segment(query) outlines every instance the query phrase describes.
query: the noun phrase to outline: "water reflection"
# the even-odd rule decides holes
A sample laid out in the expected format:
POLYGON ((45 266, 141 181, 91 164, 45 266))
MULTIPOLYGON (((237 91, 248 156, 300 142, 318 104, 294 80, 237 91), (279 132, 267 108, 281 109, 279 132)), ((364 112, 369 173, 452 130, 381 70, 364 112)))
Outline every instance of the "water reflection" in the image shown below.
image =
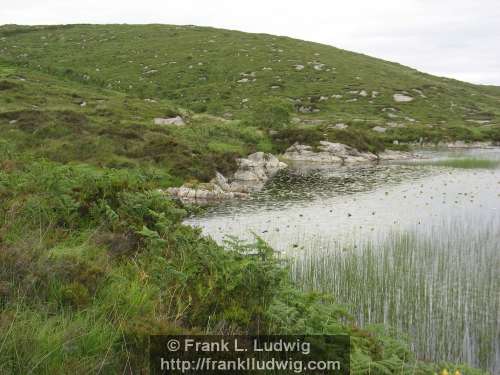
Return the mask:
MULTIPOLYGON (((282 172, 261 192, 246 200, 228 202, 209 208, 204 215, 191 218, 186 223, 201 227, 205 233, 221 242, 226 234, 248 239, 256 234, 262 237, 279 250, 286 250, 301 243, 328 237, 338 240, 359 241, 376 238, 383 238, 389 231, 412 228, 416 225, 428 226, 439 225, 439 218, 459 216, 485 218, 499 214, 500 204, 500 170, 469 170, 434 166, 427 163, 408 163, 399 163, 342 167, 327 165, 297 164, 282 172)), ((500 160, 500 152, 496 150, 470 150, 442 152, 428 151, 423 153, 428 160, 469 156, 500 160)))

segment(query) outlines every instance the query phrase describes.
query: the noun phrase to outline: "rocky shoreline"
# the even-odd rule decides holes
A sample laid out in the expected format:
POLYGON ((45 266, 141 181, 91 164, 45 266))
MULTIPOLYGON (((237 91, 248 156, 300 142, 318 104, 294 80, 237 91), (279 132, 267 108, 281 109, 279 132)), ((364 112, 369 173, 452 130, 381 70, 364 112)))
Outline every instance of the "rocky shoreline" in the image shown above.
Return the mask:
POLYGON ((245 158, 237 159, 238 169, 229 179, 217 172, 215 177, 208 183, 199 184, 195 186, 191 186, 186 184, 180 187, 174 187, 167 189, 167 193, 172 196, 188 202, 197 201, 218 201, 235 198, 246 198, 250 193, 259 191, 263 188, 266 182, 281 170, 287 167, 287 164, 283 163, 275 156, 269 153, 257 152, 245 158))
POLYGON ((377 155, 370 152, 361 152, 354 148, 340 143, 333 143, 325 141, 321 141, 317 149, 307 145, 302 145, 297 143, 288 148, 282 157, 287 161, 337 164, 341 165, 348 164, 384 161, 393 160, 406 160, 415 158, 416 156, 409 152, 387 150, 377 155))
MULTIPOLYGON (((186 202, 211 202, 237 198, 246 198, 251 193, 260 191, 269 180, 276 175, 279 171, 288 167, 286 163, 282 162, 274 154, 258 152, 237 160, 238 169, 232 176, 226 177, 217 172, 215 177, 209 183, 191 184, 185 184, 180 187, 172 187, 162 192, 186 202)), ((377 154, 369 152, 360 152, 355 148, 339 143, 321 141, 318 147, 314 147, 297 143, 288 148, 280 158, 290 163, 308 163, 346 165, 351 165, 365 163, 377 163, 383 161, 392 161, 418 159, 422 157, 411 152, 387 150, 377 154)), ((467 143, 459 141, 453 143, 425 144, 420 144, 418 148, 446 148, 450 149, 467 148, 491 148, 496 146, 490 142, 481 142, 467 143)))

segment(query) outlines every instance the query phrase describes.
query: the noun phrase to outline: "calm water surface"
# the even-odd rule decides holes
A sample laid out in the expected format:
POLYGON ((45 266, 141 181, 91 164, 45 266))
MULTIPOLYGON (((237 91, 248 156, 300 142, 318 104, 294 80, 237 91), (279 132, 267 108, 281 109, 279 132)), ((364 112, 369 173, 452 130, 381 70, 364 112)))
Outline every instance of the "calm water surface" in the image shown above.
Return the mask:
POLYGON ((246 200, 229 202, 208 208, 205 214, 188 219, 187 223, 200 228, 221 243, 227 235, 251 240, 256 234, 295 260, 292 276, 300 286, 332 294, 339 302, 348 306, 361 326, 377 323, 396 328, 399 333, 409 336, 413 349, 421 359, 463 362, 487 369, 493 374, 500 373, 500 168, 496 167, 485 169, 463 169, 432 165, 433 161, 461 158, 474 158, 500 161, 500 148, 482 150, 422 151, 425 161, 342 167, 310 164, 295 165, 279 174, 263 191, 246 200))
MULTIPOLYGON (((261 192, 246 200, 229 202, 210 208, 205 214, 189 219, 187 223, 202 228, 205 233, 220 241, 228 235, 249 239, 257 235, 268 241, 274 248, 284 251, 292 247, 320 239, 330 239, 350 241, 364 241, 370 238, 382 238, 391 231, 421 227, 433 227, 452 217, 468 218, 479 226, 490 218, 498 218, 500 214, 500 171, 496 169, 468 169, 448 168, 409 162, 349 167, 309 165, 295 165, 280 174, 261 192)), ((500 160, 500 150, 493 149, 446 152, 421 152, 427 157, 431 157, 435 160, 468 156, 500 160)))

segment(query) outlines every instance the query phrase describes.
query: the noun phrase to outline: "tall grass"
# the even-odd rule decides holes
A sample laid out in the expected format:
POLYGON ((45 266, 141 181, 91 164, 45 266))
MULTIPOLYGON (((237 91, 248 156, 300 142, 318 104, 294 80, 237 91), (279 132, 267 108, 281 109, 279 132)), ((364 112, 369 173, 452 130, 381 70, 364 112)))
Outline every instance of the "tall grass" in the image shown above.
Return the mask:
POLYGON ((425 162, 426 165, 431 165, 445 167, 453 168, 470 169, 494 169, 500 167, 500 160, 485 159, 475 158, 454 158, 450 159, 447 159, 428 162, 425 162))
POLYGON ((499 323, 500 299, 500 254, 499 249, 500 229, 499 220, 492 219, 478 230, 473 230, 465 221, 454 221, 439 227, 428 228, 426 232, 415 231, 408 233, 393 232, 379 244, 370 240, 354 248, 347 249, 339 243, 318 241, 294 256, 292 278, 305 289, 325 292, 333 296, 337 302, 347 304, 360 325, 381 324, 395 328, 397 332, 408 336, 418 357, 424 360, 465 362, 488 369, 494 373, 499 370, 500 360, 499 323))

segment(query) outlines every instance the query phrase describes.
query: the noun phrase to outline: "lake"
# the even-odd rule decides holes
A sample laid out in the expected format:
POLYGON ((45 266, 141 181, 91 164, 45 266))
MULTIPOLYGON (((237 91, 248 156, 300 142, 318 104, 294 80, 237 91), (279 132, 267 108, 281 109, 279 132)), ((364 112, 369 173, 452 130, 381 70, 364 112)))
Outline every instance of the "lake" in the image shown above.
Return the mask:
POLYGON ((221 243, 227 235, 250 240, 258 235, 291 260, 291 276, 303 289, 320 291, 334 296, 338 302, 347 306, 360 326, 382 324, 398 336, 407 336, 414 350, 421 359, 459 361, 488 369, 495 373, 500 367, 500 149, 423 150, 418 153, 424 158, 414 161, 368 165, 339 166, 331 165, 295 164, 275 177, 262 191, 245 200, 225 202, 207 209, 205 213, 189 219, 186 223, 198 227, 221 243))

